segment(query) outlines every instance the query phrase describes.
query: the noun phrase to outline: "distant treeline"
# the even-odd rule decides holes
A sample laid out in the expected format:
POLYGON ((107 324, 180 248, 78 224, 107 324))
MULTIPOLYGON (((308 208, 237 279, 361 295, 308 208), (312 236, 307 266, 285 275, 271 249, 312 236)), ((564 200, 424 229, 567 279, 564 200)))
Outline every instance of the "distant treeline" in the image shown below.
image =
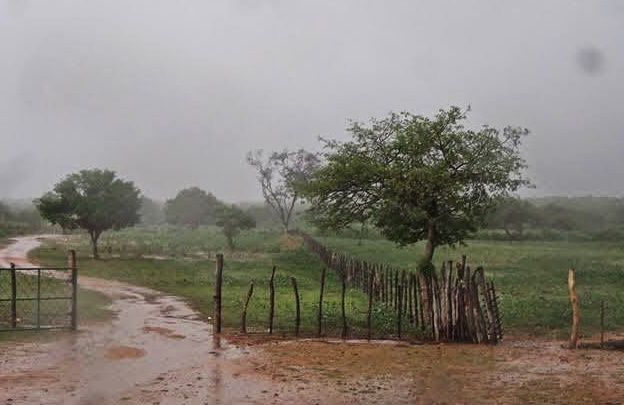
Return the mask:
POLYGON ((624 241, 624 198, 584 196, 585 197, 548 197, 529 199, 508 198, 500 201, 496 208, 488 214, 484 228, 475 236, 484 239, 519 240, 589 240, 624 241))
MULTIPOLYGON (((488 214, 481 228, 473 234, 472 239, 499 240, 509 241, 532 240, 608 241, 624 241, 624 198, 584 196, 585 197, 548 197, 524 199, 516 198, 508 198, 501 200, 488 214)), ((341 236, 359 239, 376 239, 384 237, 373 225, 360 225, 350 227, 340 232, 341 236)))
POLYGON ((0 201, 0 238, 30 233, 38 231, 46 227, 46 222, 40 216, 38 211, 32 203, 19 201, 14 201, 10 202, 4 201, 0 201))

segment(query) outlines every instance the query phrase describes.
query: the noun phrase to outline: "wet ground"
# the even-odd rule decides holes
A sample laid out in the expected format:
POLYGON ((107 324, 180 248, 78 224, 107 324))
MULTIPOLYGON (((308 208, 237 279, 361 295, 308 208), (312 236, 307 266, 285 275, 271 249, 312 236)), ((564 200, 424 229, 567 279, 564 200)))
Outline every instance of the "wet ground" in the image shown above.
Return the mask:
MULTIPOLYGON (((285 404, 432 403, 624 403, 624 355, 619 351, 580 350, 572 351, 561 348, 561 342, 510 339, 496 347, 469 345, 411 345, 389 342, 290 341, 276 342, 232 336, 226 341, 213 338, 209 324, 201 320, 191 308, 179 299, 148 289, 111 281, 82 277, 79 282, 83 287, 99 291, 112 297, 115 317, 111 323, 81 326, 79 332, 54 335, 55 339, 44 342, 0 342, 0 404, 178 404, 281 403, 285 404)), ((0 266, 7 266, 3 261, 12 261, 21 266, 27 265, 26 253, 40 242, 35 238, 21 238, 0 253, 0 266)))

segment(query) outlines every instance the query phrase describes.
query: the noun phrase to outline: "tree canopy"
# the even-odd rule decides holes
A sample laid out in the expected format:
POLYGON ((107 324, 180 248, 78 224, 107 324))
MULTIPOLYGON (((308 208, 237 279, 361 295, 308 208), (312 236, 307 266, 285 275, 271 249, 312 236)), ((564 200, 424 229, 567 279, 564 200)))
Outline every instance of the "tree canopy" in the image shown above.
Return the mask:
POLYGON ((233 250, 235 246, 234 242, 234 238, 239 235, 241 230, 251 229, 255 227, 256 223, 253 217, 241 209, 232 204, 231 206, 223 205, 217 210, 217 216, 216 225, 222 228, 223 233, 226 238, 228 249, 233 250))
POLYGON ((53 224, 57 224, 66 229, 82 228, 88 232, 91 238, 93 254, 94 258, 99 258, 97 246, 98 239, 103 232, 109 229, 118 229, 136 224, 139 220, 138 212, 141 204, 140 191, 135 187, 133 182, 119 179, 113 171, 97 169, 93 170, 83 170, 78 173, 71 174, 54 186, 53 190, 47 193, 34 202, 42 216, 53 224))
POLYGON ((248 163, 256 169, 265 201, 279 217, 284 231, 288 231, 296 204, 301 196, 299 189, 309 180, 320 161, 316 154, 300 149, 296 151, 284 150, 280 152, 274 152, 265 158, 262 151, 249 152, 247 156, 248 163))
POLYGON ((167 201, 165 205, 165 215, 167 223, 178 225, 190 226, 192 228, 196 228, 200 225, 214 225, 216 218, 216 210, 222 204, 212 193, 207 193, 203 190, 197 187, 191 187, 179 191, 175 198, 167 201))
POLYGON ((317 170, 305 189, 305 193, 311 200, 312 216, 321 227, 339 229, 354 222, 373 223, 389 239, 403 245, 426 239, 425 259, 431 262, 436 246, 460 243, 482 223, 485 215, 499 197, 506 195, 529 183, 521 174, 526 165, 519 152, 522 137, 528 133, 527 129, 507 127, 500 131, 486 125, 474 131, 464 126, 467 111, 452 106, 449 110, 441 110, 432 118, 407 113, 393 113, 382 119, 374 119, 368 124, 355 122, 348 128, 353 138, 348 142, 326 141, 325 164, 317 170))

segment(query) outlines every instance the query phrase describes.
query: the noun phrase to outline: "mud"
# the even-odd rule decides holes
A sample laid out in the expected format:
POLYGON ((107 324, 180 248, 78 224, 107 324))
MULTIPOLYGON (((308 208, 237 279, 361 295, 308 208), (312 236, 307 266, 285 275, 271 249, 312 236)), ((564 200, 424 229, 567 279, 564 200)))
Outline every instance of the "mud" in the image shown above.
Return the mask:
MULTIPOLYGON (((509 339, 497 347, 469 345, 412 345, 394 342, 332 341, 273 341, 260 337, 231 336, 227 341, 214 337, 209 325, 181 300, 152 290, 117 282, 81 277, 80 285, 111 295, 116 316, 112 323, 81 326, 79 332, 58 334, 53 342, 0 342, 0 403, 87 404, 227 404, 232 403, 289 404, 504 403, 624 403, 624 354, 616 350, 565 350, 560 342, 509 339)), ((21 238, 0 253, 0 265, 7 260, 27 266, 26 253, 40 243, 34 238, 21 238)), ((611 335, 611 341, 624 340, 624 336, 611 335)))

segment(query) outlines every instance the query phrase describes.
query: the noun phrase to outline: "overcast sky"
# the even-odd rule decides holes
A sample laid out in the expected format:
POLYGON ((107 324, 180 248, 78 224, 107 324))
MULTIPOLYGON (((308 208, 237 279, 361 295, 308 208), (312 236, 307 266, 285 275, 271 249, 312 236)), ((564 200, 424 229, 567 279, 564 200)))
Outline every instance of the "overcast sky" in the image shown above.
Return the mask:
POLYGON ((531 195, 570 194, 624 195, 624 0, 475 1, 235 0, 0 0, 0 197, 34 197, 49 189, 61 176, 85 168, 109 168, 136 182, 146 195, 161 199, 172 196, 182 187, 197 185, 230 202, 261 198, 253 171, 244 162, 248 149, 318 148, 318 135, 344 139, 347 119, 366 120, 398 109, 428 115, 451 105, 472 106, 471 123, 525 126, 532 131, 523 148, 535 188, 531 195))

